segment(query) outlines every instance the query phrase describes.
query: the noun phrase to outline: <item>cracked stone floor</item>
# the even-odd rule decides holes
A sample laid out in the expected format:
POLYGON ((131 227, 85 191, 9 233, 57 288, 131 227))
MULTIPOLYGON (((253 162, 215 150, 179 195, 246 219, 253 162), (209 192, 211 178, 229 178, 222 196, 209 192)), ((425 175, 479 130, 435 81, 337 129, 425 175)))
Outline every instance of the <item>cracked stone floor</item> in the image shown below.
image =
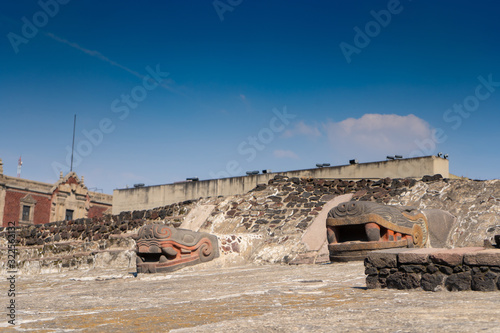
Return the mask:
MULTIPOLYGON (((5 313, 0 324, 0 331, 13 332, 137 332, 385 332, 476 332, 481 331, 500 332, 500 292, 436 292, 389 290, 366 290, 364 268, 361 262, 294 266, 278 265, 217 268, 194 266, 176 272, 134 277, 128 270, 111 269, 79 270, 53 274, 16 276, 16 304, 17 326, 8 325, 5 313)), ((7 305, 7 281, 3 278, 0 287, 2 304, 7 305)))

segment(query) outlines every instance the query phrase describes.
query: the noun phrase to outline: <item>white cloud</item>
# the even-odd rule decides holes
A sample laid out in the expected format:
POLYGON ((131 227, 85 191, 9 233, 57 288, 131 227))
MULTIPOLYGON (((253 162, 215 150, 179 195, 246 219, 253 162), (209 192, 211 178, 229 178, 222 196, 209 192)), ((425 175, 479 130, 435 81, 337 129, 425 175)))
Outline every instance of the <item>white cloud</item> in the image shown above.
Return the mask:
POLYGON ((339 122, 329 122, 324 125, 330 145, 334 148, 336 153, 365 160, 366 159, 384 159, 386 155, 402 154, 406 156, 411 152, 419 148, 417 142, 430 138, 432 138, 432 129, 428 123, 412 114, 404 116, 392 114, 365 114, 360 119, 349 118, 339 122))
POLYGON ((313 137, 317 137, 321 136, 321 133, 318 128, 314 126, 310 126, 306 124, 302 121, 296 123, 294 128, 292 129, 287 130, 283 133, 282 137, 287 138, 293 137, 299 135, 301 135, 313 137))
POLYGON ((274 157, 279 158, 288 158, 297 159, 299 158, 297 154, 290 150, 275 150, 273 153, 274 157))

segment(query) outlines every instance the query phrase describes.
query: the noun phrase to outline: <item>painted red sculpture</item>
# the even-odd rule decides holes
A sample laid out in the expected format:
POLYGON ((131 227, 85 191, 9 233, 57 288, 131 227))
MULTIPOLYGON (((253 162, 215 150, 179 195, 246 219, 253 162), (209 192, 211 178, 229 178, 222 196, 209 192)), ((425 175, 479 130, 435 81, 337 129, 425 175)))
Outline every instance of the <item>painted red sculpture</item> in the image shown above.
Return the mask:
POLYGON ((219 256, 217 236, 206 233, 196 232, 185 229, 179 229, 167 226, 163 224, 150 224, 142 227, 138 232, 137 247, 136 251, 137 255, 137 273, 171 272, 187 266, 209 261, 219 256))
POLYGON ((326 223, 327 227, 328 246, 331 261, 339 261, 358 260, 363 259, 369 251, 383 249, 407 247, 422 247, 429 246, 429 228, 427 215, 413 207, 384 205, 373 202, 352 201, 340 204, 329 212, 326 223))

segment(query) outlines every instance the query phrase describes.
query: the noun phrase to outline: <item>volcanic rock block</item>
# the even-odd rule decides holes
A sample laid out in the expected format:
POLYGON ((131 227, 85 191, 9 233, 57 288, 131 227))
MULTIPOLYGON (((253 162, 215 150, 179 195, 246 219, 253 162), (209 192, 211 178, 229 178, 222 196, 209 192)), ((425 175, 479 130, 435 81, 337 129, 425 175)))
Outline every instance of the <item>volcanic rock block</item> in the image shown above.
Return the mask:
POLYGON ((150 224, 142 227, 138 232, 137 247, 137 273, 171 272, 187 266, 209 261, 219 256, 218 243, 217 237, 208 233, 196 232, 185 229, 178 229, 161 224, 150 224))
POLYGON ((500 264, 496 260, 497 255, 500 255, 500 250, 494 250, 475 247, 467 248, 443 249, 436 248, 430 249, 393 249, 370 252, 365 259, 366 284, 368 289, 375 288, 411 289, 421 288, 427 291, 438 291, 442 290, 455 291, 473 290, 478 291, 498 291, 499 287, 500 264))

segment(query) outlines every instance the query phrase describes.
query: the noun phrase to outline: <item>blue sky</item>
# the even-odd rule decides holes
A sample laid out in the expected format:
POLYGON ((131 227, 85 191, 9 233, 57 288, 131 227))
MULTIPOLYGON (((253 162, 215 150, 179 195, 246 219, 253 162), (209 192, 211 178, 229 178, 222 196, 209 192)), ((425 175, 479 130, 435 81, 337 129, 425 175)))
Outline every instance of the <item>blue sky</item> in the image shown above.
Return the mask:
POLYGON ((181 181, 189 177, 207 178, 244 175, 246 171, 268 169, 279 171, 314 167, 316 163, 346 164, 349 159, 356 158, 361 162, 384 160, 386 155, 421 156, 443 152, 449 154, 451 173, 478 179, 499 178, 500 150, 500 61, 500 4, 496 1, 260 1, 238 0, 202 1, 113 1, 43 0, 35 1, 1 2, 0 7, 0 88, 0 157, 3 161, 5 174, 15 176, 19 155, 23 159, 22 177, 45 182, 56 182, 60 170, 68 173, 74 114, 77 118, 74 171, 84 176, 88 187, 101 189, 106 193, 138 183, 150 185, 181 181))

